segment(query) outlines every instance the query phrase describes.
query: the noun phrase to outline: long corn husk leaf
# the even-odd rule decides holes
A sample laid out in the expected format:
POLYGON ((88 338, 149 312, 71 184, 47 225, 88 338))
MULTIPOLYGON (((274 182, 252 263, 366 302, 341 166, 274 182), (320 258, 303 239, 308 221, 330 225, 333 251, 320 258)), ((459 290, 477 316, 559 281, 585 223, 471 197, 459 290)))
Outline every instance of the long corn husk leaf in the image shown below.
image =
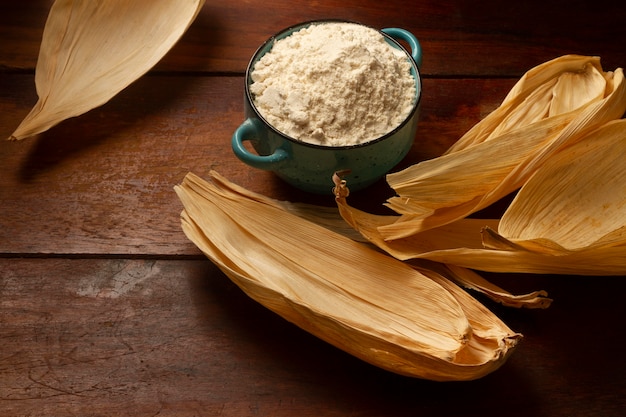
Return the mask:
POLYGON ((626 119, 622 119, 608 123, 587 135, 583 140, 562 150, 539 169, 520 190, 503 216, 496 230, 486 227, 482 232, 485 249, 473 250, 465 248, 443 252, 424 253, 420 256, 443 262, 450 262, 470 268, 500 272, 505 271, 562 274, 593 275, 626 275, 626 163, 626 119))
POLYGON ((477 291, 506 306, 534 308, 547 308, 551 302, 544 291, 537 291, 527 294, 515 295, 490 283, 477 274, 467 269, 458 267, 459 260, 449 253, 484 251, 480 230, 490 227, 497 228, 499 220, 465 218, 461 220, 400 239, 388 241, 383 238, 379 231, 379 226, 386 221, 392 221, 389 216, 381 216, 368 213, 347 205, 346 197, 349 193, 345 182, 335 175, 333 179, 336 184, 335 190, 337 206, 340 214, 345 221, 371 243, 398 259, 403 260, 417 259, 422 260, 435 260, 447 265, 437 268, 446 268, 447 276, 461 286, 477 291))
MULTIPOLYGON (((386 242, 376 235, 368 234, 365 227, 354 220, 349 223, 342 217, 338 207, 345 207, 340 204, 336 207, 330 207, 294 202, 276 200, 230 183, 229 188, 249 198, 281 209, 343 235, 355 241, 372 243, 401 259, 411 259, 404 250, 395 251, 394 247, 399 244, 404 248, 408 247, 418 255, 426 251, 430 251, 456 247, 460 245, 469 245, 477 248, 482 246, 482 239, 477 231, 490 226, 496 228, 499 220, 466 219, 409 237, 410 245, 396 241, 386 242)), ((506 306, 521 308, 548 308, 551 302, 545 291, 536 291, 526 294, 513 294, 489 282, 471 270, 450 265, 436 265, 430 261, 428 268, 441 274, 461 286, 483 294, 495 301, 506 306)), ((360 211, 363 215, 362 220, 367 222, 370 217, 377 217, 360 211)), ((359 210, 355 210, 350 216, 357 215, 359 210)), ((340 182, 337 176, 335 179, 340 182)))
POLYGON ((564 149, 553 157, 548 164, 544 164, 521 189, 504 214, 498 226, 499 234, 521 246, 534 246, 559 248, 559 252, 573 251, 594 247, 602 247, 626 244, 626 118, 605 124, 586 136, 584 140, 564 149))
MULTIPOLYGON (((385 242, 371 220, 375 216, 355 209, 347 205, 341 191, 345 184, 339 183, 337 189, 337 203, 343 217, 373 243, 399 259, 426 259, 447 264, 484 271, 589 275, 626 275, 626 157, 626 119, 620 119, 601 126, 570 146, 563 148, 537 170, 521 188, 499 222, 479 219, 465 219, 402 239, 385 242), (452 230, 458 232, 453 241, 448 238, 452 230), (476 237, 481 234, 480 243, 476 237)), ((478 276, 465 275, 461 283, 467 287, 481 286, 478 276)))
POLYGON ((274 202, 265 200, 231 184, 216 173, 211 173, 211 181, 205 181, 190 173, 175 189, 184 206, 182 224, 185 233, 226 275, 251 297, 286 319, 326 341, 372 364, 400 374, 435 380, 465 380, 478 378, 498 368, 505 360, 520 337, 487 310, 481 308, 463 291, 451 289, 454 285, 440 277, 434 279, 387 255, 293 214, 274 202))
POLYGON ((44 30, 36 69, 35 82, 39 99, 31 111, 13 133, 9 139, 22 139, 42 132, 68 118, 77 116, 105 103, 155 65, 180 38, 200 11, 205 0, 122 0, 88 1, 58 0, 52 5, 44 30))
POLYGON ((603 72, 598 57, 565 56, 540 65, 525 74, 511 91, 500 107, 476 125, 442 156, 416 164, 402 171, 387 175, 387 181, 398 195, 389 199, 387 205, 399 214, 394 221, 379 225, 380 233, 386 240, 398 239, 456 221, 488 206, 521 187, 535 171, 560 149, 581 139, 586 133, 607 122, 621 117, 626 110, 626 88, 623 71, 619 68, 613 72, 603 72))
POLYGON ((549 298, 547 292, 543 290, 533 291, 529 293, 515 295, 504 289, 488 281, 471 269, 465 268, 450 264, 445 266, 448 272, 445 276, 460 286, 476 291, 485 295, 491 299, 501 304, 509 307, 522 308, 544 309, 549 307, 553 300, 549 298))
POLYGON ((541 121, 545 118, 570 112, 589 102, 603 98, 611 90, 605 91, 605 79, 608 74, 603 74, 599 57, 588 57, 576 55, 566 55, 541 64, 531 69, 514 85, 498 108, 473 127, 448 149, 446 153, 452 153, 486 141, 492 140, 509 131, 541 121))

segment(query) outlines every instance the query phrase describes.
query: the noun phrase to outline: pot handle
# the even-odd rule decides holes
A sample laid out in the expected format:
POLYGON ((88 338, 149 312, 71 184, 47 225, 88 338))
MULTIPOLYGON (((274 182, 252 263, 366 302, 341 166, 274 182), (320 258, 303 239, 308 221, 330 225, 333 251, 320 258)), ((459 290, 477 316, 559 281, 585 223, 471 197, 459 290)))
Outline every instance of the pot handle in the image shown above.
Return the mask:
POLYGON ((231 145, 234 153, 241 161, 255 168, 265 170, 274 170, 279 164, 288 159, 289 155, 286 150, 279 148, 269 155, 258 155, 248 151, 243 142, 253 140, 258 138, 258 121, 247 119, 235 131, 232 138, 231 145))
POLYGON ((420 44, 417 38, 410 32, 404 29, 398 28, 385 28, 380 30, 396 40, 401 40, 407 42, 410 48, 410 53, 418 67, 421 67, 422 61, 422 49, 420 44))

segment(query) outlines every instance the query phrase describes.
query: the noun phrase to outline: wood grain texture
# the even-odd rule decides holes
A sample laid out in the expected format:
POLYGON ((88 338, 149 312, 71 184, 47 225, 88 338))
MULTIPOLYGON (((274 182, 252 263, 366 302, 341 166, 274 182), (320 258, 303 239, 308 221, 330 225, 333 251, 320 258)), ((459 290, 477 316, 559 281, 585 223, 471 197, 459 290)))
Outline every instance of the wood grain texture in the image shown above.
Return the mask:
MULTIPOLYGON (((560 0, 548 1, 505 2, 490 0, 477 3, 469 1, 428 1, 410 2, 395 0, 382 2, 353 0, 330 0, 298 3, 297 7, 283 0, 208 2, 189 31, 155 69, 162 71, 243 72, 255 49, 265 40, 278 31, 303 21, 333 18, 353 20, 378 28, 399 27, 409 30, 420 39, 424 49, 423 74, 430 76, 519 76, 530 67, 565 53, 572 53, 602 56, 607 69, 613 69, 626 63, 626 28, 623 24, 623 6, 613 1, 588 2, 560 0)), ((0 68, 29 70, 35 66, 41 35, 51 0, 33 0, 26 2, 0 1, 0 68)))
POLYGON ((504 368, 472 383, 435 383, 403 377, 375 368, 323 343, 250 300, 208 261, 93 259, 0 259, 3 278, 0 290, 0 318, 2 349, 0 360, 0 408, 4 415, 119 415, 148 416, 157 415, 290 416, 331 416, 500 415, 549 417, 560 416, 619 416, 625 404, 622 381, 626 366, 619 358, 626 337, 614 327, 611 317, 624 317, 626 308, 621 301, 622 282, 612 279, 530 276, 522 286, 543 286, 558 300, 546 311, 511 310, 486 303, 526 337, 504 368))
MULTIPOLYGON (((545 1, 514 2, 424 1, 420 2, 332 0, 297 3, 273 0, 265 1, 208 2, 189 31, 151 73, 137 81, 105 105, 59 125, 41 135, 19 142, 0 141, 0 416, 330 416, 463 416, 616 417, 626 413, 626 363, 623 359, 626 278, 492 274, 487 278, 516 293, 544 288, 555 301, 546 311, 513 310, 478 298, 525 338, 507 363, 497 372, 470 383, 436 383, 402 377, 370 366, 309 335, 249 299, 186 239, 178 223, 181 206, 172 188, 190 171, 202 176, 212 168, 247 188, 279 199, 333 205, 332 198, 308 195, 285 185, 271 173, 251 169, 236 159, 230 148, 231 135, 243 120, 243 72, 256 47, 273 33, 301 21, 325 18, 346 18, 378 27, 402 27, 416 34, 424 49, 422 112, 416 143, 397 169, 436 156, 498 105, 520 75, 541 62, 568 53, 599 55, 606 70, 626 66, 626 33, 621 6, 615 2, 545 1)), ((34 71, 43 27, 52 0, 0 1, 0 138, 7 138, 35 102, 34 71)), ((380 204, 392 193, 382 180, 366 192, 351 195, 351 203, 371 211, 384 210, 380 204)))
MULTIPOLYGON (((187 241, 180 228, 179 214, 182 207, 172 189, 189 171, 204 176, 212 168, 231 180, 256 191, 280 199, 334 205, 332 197, 321 198, 300 192, 286 185, 271 173, 249 169, 233 155, 229 140, 243 119, 243 78, 238 76, 226 77, 191 77, 154 75, 142 78, 106 105, 80 117, 71 119, 37 137, 18 142, 0 142, 0 190, 4 214, 0 218, 0 253, 130 254, 171 255, 198 254, 197 250, 187 241)), ((497 106, 513 84, 513 80, 435 80, 425 79, 419 131, 413 149, 397 169, 440 154, 469 128, 497 106)), ((10 103, 13 97, 23 97, 33 81, 31 75, 9 74, 0 79, 0 134, 8 135, 15 123, 29 108, 28 100, 10 103)), ((377 186, 379 197, 373 199, 370 193, 354 193, 355 205, 381 211, 385 193, 392 195, 382 179, 377 186)))

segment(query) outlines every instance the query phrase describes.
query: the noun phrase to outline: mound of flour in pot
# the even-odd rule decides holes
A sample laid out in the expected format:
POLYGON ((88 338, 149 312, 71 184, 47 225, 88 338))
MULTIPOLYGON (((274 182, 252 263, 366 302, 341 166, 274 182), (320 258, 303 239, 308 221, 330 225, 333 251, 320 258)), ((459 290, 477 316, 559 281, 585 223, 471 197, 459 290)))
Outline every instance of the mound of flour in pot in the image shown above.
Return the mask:
POLYGON ((411 65, 405 52, 389 45, 381 33, 374 29, 359 24, 331 22, 311 25, 275 42, 272 48, 255 65, 251 73, 252 83, 249 88, 254 98, 254 103, 261 115, 276 129, 293 138, 310 143, 328 146, 342 146, 362 143, 385 135, 400 125, 408 116, 413 108, 416 91, 415 78, 410 74, 411 65))

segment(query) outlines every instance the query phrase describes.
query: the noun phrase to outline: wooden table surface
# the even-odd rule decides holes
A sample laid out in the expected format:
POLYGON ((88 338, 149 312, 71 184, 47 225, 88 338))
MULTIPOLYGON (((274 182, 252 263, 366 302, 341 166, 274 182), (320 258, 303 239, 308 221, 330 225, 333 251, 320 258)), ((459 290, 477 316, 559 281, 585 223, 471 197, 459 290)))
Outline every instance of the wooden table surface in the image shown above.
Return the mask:
MULTIPOLYGON (((508 362, 499 370, 477 381, 440 383, 402 377, 368 365, 307 334, 249 299, 188 241, 181 230, 179 216, 182 207, 172 188, 190 171, 204 177, 213 168, 236 183, 275 198, 333 206, 332 198, 309 195, 291 188, 269 173, 255 170, 236 160, 229 146, 232 133, 243 120, 243 73, 253 52, 268 36, 294 23, 321 18, 344 18, 379 27, 400 27, 415 33, 424 47, 422 117, 414 146, 401 167, 438 155, 497 106, 522 73, 547 60, 569 53, 601 56, 605 71, 626 66, 626 28, 622 6, 615 2, 537 1, 516 2, 327 0, 297 3, 285 0, 208 2, 184 37, 153 70, 103 106, 37 136, 18 142, 0 141, 0 416, 396 416, 626 416, 626 323, 626 277, 593 277, 489 274, 489 278, 513 291, 545 289, 555 301, 548 310, 515 310, 481 300, 516 331, 526 336, 508 362)), ((34 67, 50 0, 1 0, 0 5, 0 137, 8 137, 35 102, 34 67)), ((375 211, 390 193, 383 181, 351 198, 351 204, 375 211)))

